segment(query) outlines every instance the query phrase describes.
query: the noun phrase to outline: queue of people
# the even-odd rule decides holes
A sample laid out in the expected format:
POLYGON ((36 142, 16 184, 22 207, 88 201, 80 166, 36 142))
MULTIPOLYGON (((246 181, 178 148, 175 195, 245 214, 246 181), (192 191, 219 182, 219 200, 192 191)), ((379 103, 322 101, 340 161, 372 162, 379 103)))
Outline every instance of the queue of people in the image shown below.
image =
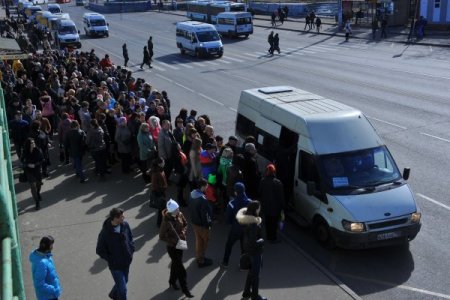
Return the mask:
MULTIPOLYGON (((241 241, 241 253, 249 253, 252 262, 243 295, 245 299, 266 299, 257 294, 263 242, 260 232, 261 220, 267 221, 267 240, 277 243, 276 225, 284 208, 284 198, 280 182, 275 179, 275 168, 271 164, 265 175, 260 174, 256 160, 256 138, 248 137, 240 147, 236 137, 230 136, 227 142, 216 133, 208 115, 182 108, 176 117, 172 118, 171 101, 166 91, 159 92, 143 79, 134 77, 132 72, 113 63, 107 54, 101 60, 93 49, 88 52, 44 49, 40 52, 30 53, 27 60, 4 61, 0 67, 2 84, 6 102, 10 133, 15 152, 19 158, 37 210, 41 208, 41 188, 55 168, 67 168, 72 164, 77 182, 87 185, 91 176, 98 176, 98 181, 107 184, 109 176, 124 176, 135 171, 142 173, 143 186, 151 184, 149 197, 159 197, 162 201, 156 212, 161 240, 167 243, 167 251, 172 260, 169 287, 177 291, 180 287, 186 297, 193 297, 187 286, 187 275, 182 263, 183 250, 178 248, 178 241, 185 240, 188 226, 192 227, 195 234, 195 252, 198 268, 212 266, 213 260, 206 255, 208 243, 211 238, 211 227, 225 218, 230 227, 230 234, 224 244, 225 252, 220 266, 228 268, 233 243, 241 241), (177 186, 177 201, 168 199, 167 191, 171 181, 177 186), (92 171, 85 171, 83 161, 89 154, 96 165, 92 171), (179 206, 189 206, 189 223, 180 211, 179 206), (112 173, 112 166, 121 161, 121 175, 112 173), (59 164, 52 161, 50 151, 59 151, 59 164), (247 215, 257 222, 246 223, 240 215, 247 215), (260 217, 260 208, 269 210, 260 217), (266 192, 271 185, 275 192, 266 192)), ((113 208, 105 221, 98 238, 97 254, 107 262, 115 283, 109 294, 110 299, 127 299, 127 282, 134 251, 133 231, 125 220, 123 209, 113 208)), ((32 255, 33 275, 37 299, 58 299, 62 292, 51 254, 53 239, 47 236, 32 255), (52 277, 43 276, 51 271, 52 277)))

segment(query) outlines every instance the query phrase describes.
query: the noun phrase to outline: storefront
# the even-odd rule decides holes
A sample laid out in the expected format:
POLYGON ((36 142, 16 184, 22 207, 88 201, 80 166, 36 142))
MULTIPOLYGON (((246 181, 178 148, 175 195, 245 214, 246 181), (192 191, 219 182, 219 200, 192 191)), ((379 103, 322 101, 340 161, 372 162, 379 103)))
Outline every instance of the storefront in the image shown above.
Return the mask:
POLYGON ((368 25, 371 24, 373 19, 376 19, 380 21, 384 18, 387 18, 389 26, 403 25, 408 23, 409 21, 410 0, 375 0, 371 1, 361 0, 343 0, 342 2, 343 20, 352 19, 354 24, 364 24, 368 25))

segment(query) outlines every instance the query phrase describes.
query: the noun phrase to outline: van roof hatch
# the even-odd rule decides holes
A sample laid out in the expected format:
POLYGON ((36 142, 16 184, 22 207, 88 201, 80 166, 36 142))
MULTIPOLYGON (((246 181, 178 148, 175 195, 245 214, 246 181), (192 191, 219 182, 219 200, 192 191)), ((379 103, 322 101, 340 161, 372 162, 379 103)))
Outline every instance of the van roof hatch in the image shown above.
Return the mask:
POLYGON ((293 88, 286 86, 276 86, 274 87, 266 87, 258 89, 259 92, 266 94, 271 94, 287 92, 292 92, 293 90, 293 88))

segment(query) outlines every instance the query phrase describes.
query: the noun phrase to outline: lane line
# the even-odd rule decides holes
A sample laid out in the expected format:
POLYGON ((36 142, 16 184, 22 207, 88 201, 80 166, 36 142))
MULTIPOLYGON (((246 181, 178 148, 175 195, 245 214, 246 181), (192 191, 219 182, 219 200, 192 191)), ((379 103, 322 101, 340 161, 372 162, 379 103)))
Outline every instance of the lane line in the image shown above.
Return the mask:
POLYGON ((193 67, 185 63, 179 62, 181 61, 173 60, 172 62, 178 65, 179 66, 180 66, 191 69, 195 67, 193 67))
POLYGON ((443 299, 450 299, 450 295, 435 292, 417 288, 412 287, 404 285, 399 285, 392 283, 379 280, 366 278, 358 276, 340 272, 337 272, 338 275, 359 280, 378 284, 395 288, 398 288, 410 291, 437 297, 443 299))
POLYGON ((204 63, 215 66, 219 66, 219 63, 214 62, 210 61, 205 61, 204 63))
POLYGON ((240 75, 228 73, 228 75, 239 78, 243 80, 244 80, 260 85, 265 85, 259 82, 248 78, 240 75))
POLYGON ((426 200, 433 203, 446 209, 450 211, 450 206, 448 206, 440 202, 429 197, 419 193, 416 193, 417 195, 426 200))
POLYGON ((420 134, 430 137, 440 140, 445 142, 450 143, 450 140, 436 136, 422 132, 420 132, 420 134))
POLYGON ((160 61, 159 64, 161 64, 166 67, 170 68, 174 70, 179 70, 179 68, 168 64, 160 61))
POLYGON ((220 105, 222 106, 226 106, 224 104, 212 98, 201 93, 198 93, 198 95, 210 101, 220 105))
POLYGON ((383 120, 369 116, 367 116, 367 118, 383 123, 405 130, 408 128, 394 123, 393 123, 383 120))
POLYGON ((158 73, 155 74, 155 75, 171 83, 173 83, 173 80, 169 78, 158 73))
POLYGON ((243 60, 230 57, 231 56, 226 56, 226 60, 227 59, 237 62, 245 62, 243 60))
POLYGON ((234 112, 236 112, 238 111, 234 108, 230 107, 227 107, 234 112))
POLYGON ((194 90, 179 83, 175 82, 174 83, 174 84, 187 90, 193 93, 196 93, 195 90, 194 90))
POLYGON ((231 64, 231 62, 227 61, 222 58, 223 59, 218 60, 222 63, 227 64, 231 64))

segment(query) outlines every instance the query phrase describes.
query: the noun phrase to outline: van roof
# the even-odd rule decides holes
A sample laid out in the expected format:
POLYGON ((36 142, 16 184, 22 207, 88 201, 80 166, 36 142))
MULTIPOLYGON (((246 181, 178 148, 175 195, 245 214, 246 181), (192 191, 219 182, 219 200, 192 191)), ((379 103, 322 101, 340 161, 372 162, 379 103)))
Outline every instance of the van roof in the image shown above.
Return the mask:
POLYGON ((238 111, 243 110, 242 105, 246 106, 258 112, 264 119, 273 120, 274 126, 281 129, 281 125, 302 135, 310 138, 316 153, 321 154, 345 152, 376 147, 384 144, 381 139, 375 132, 371 124, 359 110, 336 101, 299 89, 287 86, 277 86, 251 89, 242 91, 238 111))
POLYGON ((105 17, 101 14, 93 12, 88 12, 90 13, 86 13, 82 16, 87 18, 89 17, 90 18, 103 18, 105 17))
POLYGON ((72 25, 76 25, 75 24, 72 20, 68 19, 59 19, 60 24, 64 26, 72 25))
POLYGON ((196 31, 206 30, 210 30, 211 29, 215 30, 215 28, 213 25, 206 23, 195 21, 182 21, 177 23, 177 27, 189 27, 196 31))

